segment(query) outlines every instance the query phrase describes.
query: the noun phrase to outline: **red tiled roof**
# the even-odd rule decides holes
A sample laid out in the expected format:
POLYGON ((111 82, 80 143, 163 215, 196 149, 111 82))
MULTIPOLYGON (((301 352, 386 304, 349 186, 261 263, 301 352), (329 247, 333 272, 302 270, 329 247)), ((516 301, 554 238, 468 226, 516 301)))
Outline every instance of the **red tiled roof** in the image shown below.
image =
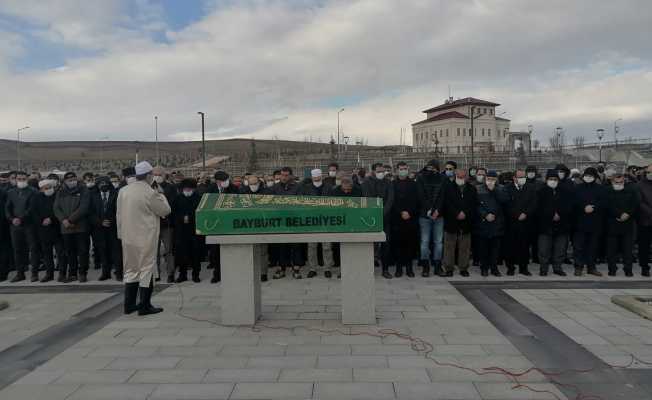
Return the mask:
POLYGON ((449 112, 441 114, 438 115, 428 119, 420 121, 416 123, 412 124, 412 126, 414 126, 435 121, 453 118, 467 119, 469 118, 465 115, 455 111, 451 112, 449 112))
POLYGON ((456 107, 463 105, 470 105, 483 106, 496 107, 500 105, 500 104, 478 99, 471 97, 460 99, 434 107, 430 109, 423 111, 425 113, 429 113, 443 110, 456 107))

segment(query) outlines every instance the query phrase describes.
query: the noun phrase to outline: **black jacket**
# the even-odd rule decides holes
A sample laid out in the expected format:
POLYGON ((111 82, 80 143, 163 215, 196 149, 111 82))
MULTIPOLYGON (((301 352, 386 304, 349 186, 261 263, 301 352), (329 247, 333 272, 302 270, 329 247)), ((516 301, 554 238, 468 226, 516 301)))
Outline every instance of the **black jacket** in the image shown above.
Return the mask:
POLYGON ((391 212, 391 216, 392 226, 396 227, 402 224, 414 224, 418 223, 418 214, 420 210, 420 205, 418 195, 418 190, 416 182, 414 180, 408 179, 402 180, 397 178, 393 183, 394 200, 391 212), (407 211, 411 217, 409 220, 402 220, 401 215, 402 211, 407 211))
POLYGON ((554 190, 545 185, 538 193, 538 205, 537 215, 538 229, 539 233, 548 235, 569 234, 573 224, 572 217, 573 209, 572 196, 567 189, 558 187, 554 190), (560 220, 555 222, 553 219, 555 213, 559 215, 560 220))
POLYGON ((535 184, 526 183, 523 187, 519 188, 513 182, 505 187, 509 200, 507 204, 507 225, 508 229, 514 229, 525 232, 532 225, 531 221, 535 220, 537 207, 537 189, 535 184), (526 214, 526 219, 522 221, 518 219, 521 213, 526 214))
POLYGON ((172 208, 171 219, 175 236, 180 235, 195 235, 195 212, 201 200, 201 196, 195 191, 189 198, 182 194, 177 195, 174 201, 174 205, 172 208), (186 215, 188 217, 189 223, 184 223, 186 215))
POLYGON ((352 185, 352 189, 351 193, 347 194, 343 192, 341 186, 337 186, 331 191, 329 195, 337 197, 362 197, 363 195, 361 190, 359 186, 357 185, 352 185))
POLYGON ((297 192, 298 195, 313 196, 324 196, 328 195, 328 188, 322 182, 322 186, 316 187, 311 180, 300 185, 299 186, 297 192))
POLYGON ((626 186, 623 190, 617 191, 612 188, 607 189, 607 201, 606 226, 608 234, 613 235, 619 235, 627 233, 633 233, 634 227, 634 223, 639 207, 640 199, 635 189, 630 186, 626 186), (623 213, 627 213, 630 217, 625 221, 621 222, 617 220, 623 213))
POLYGON ((509 200, 509 198, 503 186, 498 185, 491 191, 487 189, 486 185, 481 185, 477 187, 478 196, 477 211, 479 219, 475 225, 475 232, 478 236, 486 238, 500 237, 504 235, 505 231, 505 217, 503 209, 509 200), (490 222, 485 219, 489 213, 495 215, 495 220, 490 222))
POLYGON ((54 213, 54 207, 55 195, 47 196, 43 193, 38 193, 34 198, 32 212, 32 219, 34 226, 36 226, 38 230, 40 239, 46 239, 53 241, 60 236, 60 224, 54 213), (48 217, 51 221, 50 225, 45 226, 41 223, 48 217))
POLYGON ((476 220, 477 192, 474 186, 467 182, 461 188, 455 184, 445 185, 445 191, 443 194, 446 200, 443 204, 440 212, 444 219, 444 230, 449 233, 455 234, 462 233, 470 233, 476 220), (466 218, 462 220, 456 219, 460 212, 464 212, 466 218))
POLYGON ((383 209, 386 223, 389 221, 389 215, 393 206, 394 198, 393 187, 392 182, 386 179, 379 180, 374 176, 370 176, 362 183, 362 192, 364 197, 374 197, 383 199, 383 209))
POLYGON ((433 210, 440 210, 442 204, 446 186, 450 183, 449 179, 444 175, 438 172, 431 172, 424 169, 418 174, 416 179, 418 190, 419 199, 421 207, 419 216, 423 217, 427 216, 428 211, 433 210))
POLYGON ((251 190, 250 186, 245 186, 241 187, 240 192, 242 194, 248 194, 263 195, 267 195, 271 194, 270 188, 268 188, 261 184, 258 189, 255 193, 251 190))
POLYGON ((7 194, 5 206, 5 217, 10 223, 15 218, 20 218, 22 221, 22 225, 28 225, 32 223, 31 213, 32 203, 34 198, 39 192, 30 186, 23 189, 13 188, 8 191, 7 194))
POLYGON ((103 192, 99 191, 90 193, 90 203, 88 219, 93 228, 98 228, 102 227, 102 223, 105 219, 111 222, 111 227, 114 227, 116 223, 117 201, 117 197, 118 191, 112 188, 107 193, 108 197, 106 202, 103 201, 103 192))
POLYGON ((594 182, 592 183, 583 183, 576 186, 574 193, 575 215, 577 216, 576 225, 576 231, 581 232, 599 232, 603 229, 603 224, 607 209, 607 189, 602 185, 594 182), (588 205, 594 205, 594 210, 591 214, 587 214, 584 209, 588 205))
POLYGON ((70 189, 64 185, 57 193, 54 205, 54 211, 57 218, 62 223, 66 219, 74 225, 66 229, 61 223, 61 229, 62 234, 69 234, 87 232, 89 231, 89 212, 91 201, 88 189, 84 186, 78 185, 76 188, 70 189))
POLYGON ((280 182, 274 185, 271 189, 271 193, 275 195, 296 195, 298 192, 298 185, 295 181, 291 180, 286 183, 280 182))

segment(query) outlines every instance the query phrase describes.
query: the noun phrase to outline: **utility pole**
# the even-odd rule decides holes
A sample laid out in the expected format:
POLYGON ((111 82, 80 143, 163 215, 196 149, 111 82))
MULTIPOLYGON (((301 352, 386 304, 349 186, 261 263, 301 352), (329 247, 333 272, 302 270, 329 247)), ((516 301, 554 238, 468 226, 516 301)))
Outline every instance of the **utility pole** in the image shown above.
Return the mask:
POLYGON ((205 139, 205 113, 203 112, 198 112, 199 115, 201 115, 202 136, 202 170, 205 171, 206 167, 206 160, 205 139))
POLYGON ((110 138, 107 136, 105 136, 100 138, 101 142, 100 143, 100 171, 103 171, 104 148, 104 140, 108 140, 110 138))
POLYGON ((159 149, 158 132, 158 116, 154 116, 155 124, 155 136, 156 156, 156 165, 160 167, 160 153, 159 149))
POLYGON ((17 140, 16 144, 17 158, 17 166, 18 166, 17 170, 21 170, 21 165, 20 146, 20 135, 21 131, 31 128, 28 125, 24 127, 17 130, 17 140))
POLYGON ((342 108, 338 111, 337 116, 337 157, 339 160, 340 146, 340 115, 344 110, 344 108, 342 108))
POLYGON ((618 122, 623 120, 621 119, 623 118, 618 118, 618 119, 614 121, 614 136, 615 148, 617 151, 618 147, 618 142, 617 135, 618 135, 620 131, 620 127, 618 126, 618 122))
POLYGON ((599 163, 603 162, 602 161, 602 138, 603 140, 605 130, 603 129, 597 129, 596 132, 599 142, 599 163))
POLYGON ((485 114, 478 114, 476 118, 475 112, 475 106, 471 106, 470 109, 471 131, 470 130, 471 142, 471 165, 473 166, 475 165, 474 160, 474 132, 475 134, 474 127, 474 120, 478 117, 485 114))

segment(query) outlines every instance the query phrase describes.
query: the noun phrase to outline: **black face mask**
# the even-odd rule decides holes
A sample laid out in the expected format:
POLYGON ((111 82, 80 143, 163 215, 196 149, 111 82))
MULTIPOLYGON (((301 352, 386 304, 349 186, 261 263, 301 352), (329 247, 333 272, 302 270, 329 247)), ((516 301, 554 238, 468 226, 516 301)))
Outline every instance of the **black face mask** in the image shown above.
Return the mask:
POLYGON ((603 166, 599 166, 597 169, 599 173, 603 173, 604 172, 604 168, 603 166))
POLYGON ((100 191, 104 192, 108 192, 110 190, 110 186, 108 185, 102 185, 99 187, 100 191))

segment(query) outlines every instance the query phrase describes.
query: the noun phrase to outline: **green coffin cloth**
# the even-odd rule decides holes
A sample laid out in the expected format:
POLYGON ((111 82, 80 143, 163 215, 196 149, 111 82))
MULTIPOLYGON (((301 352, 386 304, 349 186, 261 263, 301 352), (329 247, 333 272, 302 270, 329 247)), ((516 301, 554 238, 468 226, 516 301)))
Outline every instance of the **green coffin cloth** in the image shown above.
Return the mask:
POLYGON ((218 194, 204 194, 196 213, 196 230, 198 235, 221 235, 295 233, 338 233, 379 232, 383 230, 383 209, 382 198, 327 197, 218 194))

